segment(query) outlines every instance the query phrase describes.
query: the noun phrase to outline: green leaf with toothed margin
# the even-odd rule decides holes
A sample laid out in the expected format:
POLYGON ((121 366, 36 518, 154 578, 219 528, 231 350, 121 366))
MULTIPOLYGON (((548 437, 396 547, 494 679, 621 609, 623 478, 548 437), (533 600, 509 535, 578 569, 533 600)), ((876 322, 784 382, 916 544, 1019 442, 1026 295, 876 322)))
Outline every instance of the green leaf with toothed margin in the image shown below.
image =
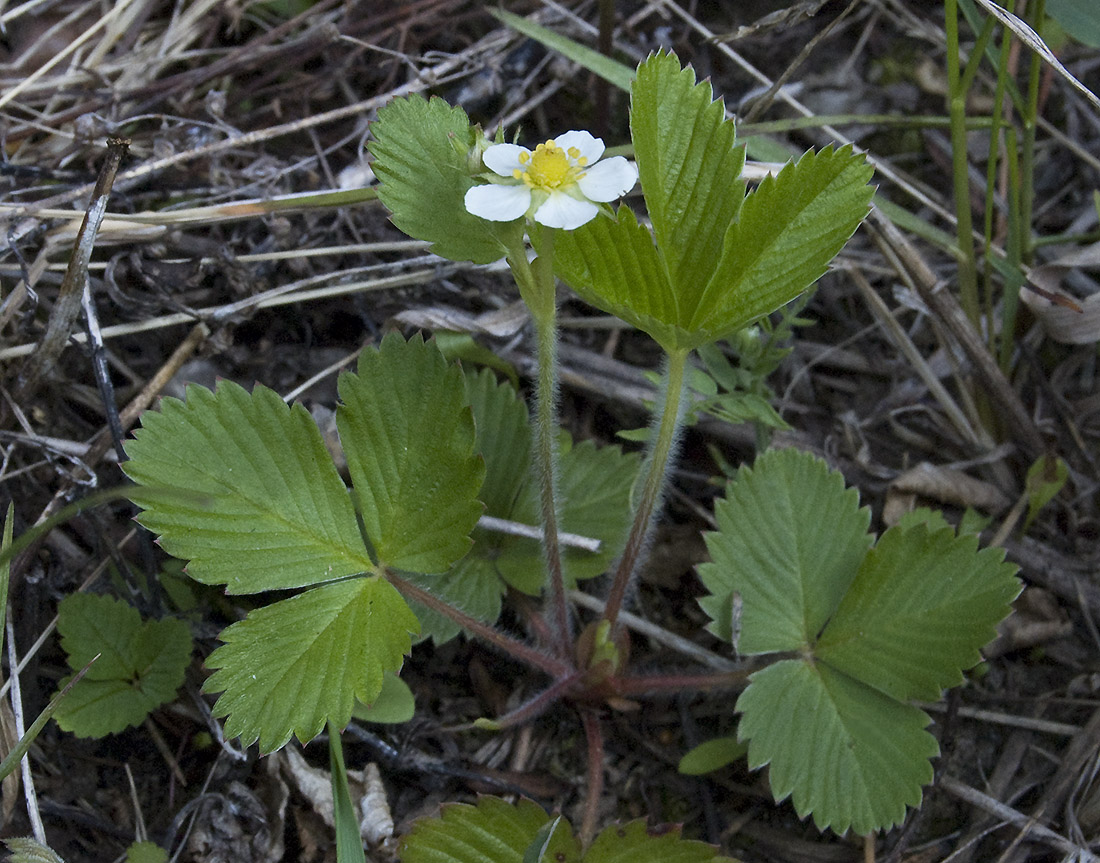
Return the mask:
POLYGON ((869 551, 868 515, 840 475, 809 454, 785 450, 763 453, 751 468, 742 468, 716 508, 718 530, 706 536, 713 562, 699 568, 710 595, 700 602, 715 621, 711 628, 723 638, 734 639, 736 608, 741 607, 739 648, 745 653, 788 652, 801 658, 782 660, 754 675, 734 708, 742 713, 737 739, 747 742, 750 768, 769 766, 770 783, 777 800, 790 796, 800 816, 811 814, 819 828, 864 833, 901 823, 907 808, 920 805, 922 785, 931 780, 935 740, 923 730, 929 718, 907 701, 939 698, 944 688, 963 682, 963 671, 980 661, 979 649, 994 637, 996 624, 1007 615, 1020 586, 1001 549, 978 550, 977 537, 924 521, 889 529, 869 551))
POLYGON ((631 130, 639 176, 657 243, 662 253, 669 280, 680 308, 679 325, 687 323, 686 313, 697 305, 722 254, 724 234, 740 208, 746 190, 740 176, 745 160, 743 148, 735 147, 735 124, 726 121, 723 103, 715 100, 709 82, 696 83, 694 69, 681 67, 675 55, 659 51, 641 64, 631 90, 631 130))
POLYGON ((384 671, 398 671, 411 645, 410 633, 418 631, 418 622, 396 589, 379 576, 330 583, 253 611, 242 621, 227 627, 219 637, 225 643, 212 653, 206 664, 216 672, 205 683, 205 691, 222 693, 214 707, 215 716, 227 716, 226 736, 239 736, 245 745, 258 740, 261 754, 281 748, 294 734, 303 744, 317 735, 328 721, 342 729, 350 719, 356 700, 369 704, 381 693, 384 671))
POLYGON ((583 863, 633 863, 644 860, 648 863, 736 863, 731 858, 719 855, 715 847, 703 842, 681 838, 680 827, 668 824, 657 831, 648 829, 644 821, 636 820, 625 824, 608 826, 598 835, 583 857, 583 863))
POLYGON ((189 561, 188 575, 205 584, 225 583, 229 593, 251 593, 304 586, 368 571, 372 565, 360 535, 351 500, 311 416, 301 405, 287 406, 276 392, 258 384, 251 394, 231 381, 220 381, 216 393, 195 385, 187 387, 186 402, 165 397, 159 409, 142 415, 142 426, 125 446, 129 459, 121 467, 135 483, 168 492, 138 503, 145 509, 137 520, 158 535, 166 552, 189 561))
MULTIPOLYGON (((180 619, 143 620, 138 611, 126 603, 108 596, 77 593, 65 597, 58 606, 58 627, 70 667, 77 671, 92 663, 84 677, 77 681, 58 707, 54 716, 61 728, 82 737, 102 737, 138 725, 157 707, 175 698, 191 659, 192 641, 188 625, 180 619)), ((63 690, 75 675, 69 675, 58 684, 63 690)))
POLYGON ((922 710, 895 700, 822 663, 786 659, 755 673, 736 704, 742 715, 738 730, 739 739, 748 741, 748 765, 754 770, 768 764, 771 789, 777 801, 790 797, 800 817, 811 814, 819 829, 831 828, 840 835, 849 829, 861 835, 902 822, 907 807, 919 807, 922 787, 934 778, 929 760, 939 752, 935 738, 924 730, 930 719, 922 710))
POLYGON ((401 843, 398 856, 405 863, 522 863, 525 852, 551 817, 533 801, 521 799, 513 805, 499 798, 486 796, 479 799, 476 805, 462 804, 445 804, 439 817, 419 818, 401 843))
POLYGON ((509 246, 501 239, 511 234, 512 248, 522 239, 522 222, 498 224, 475 217, 465 209, 464 195, 475 183, 474 176, 484 169, 478 156, 471 155, 479 134, 470 124, 465 111, 436 97, 426 100, 418 94, 394 100, 379 110, 376 119, 370 126, 373 139, 368 146, 373 159, 372 167, 380 182, 378 197, 391 212, 393 224, 411 237, 433 243, 432 252, 448 259, 485 264, 504 258, 509 246))
POLYGON ((731 858, 720 856, 714 847, 701 842, 682 839, 678 827, 665 828, 659 831, 648 830, 643 820, 609 826, 600 833, 586 851, 582 851, 568 821, 562 816, 552 817, 531 801, 521 800, 514 805, 493 797, 482 797, 476 805, 446 804, 440 816, 419 819, 401 844, 399 855, 403 863, 561 863, 733 863, 731 858))
POLYGON ((344 373, 338 382, 342 402, 337 411, 337 426, 358 500, 364 528, 380 565, 417 573, 443 573, 466 553, 472 544, 469 535, 484 509, 477 496, 485 475, 484 461, 474 452, 475 429, 460 370, 447 362, 433 343, 425 343, 419 335, 407 342, 397 333, 389 333, 378 348, 362 353, 356 374, 344 373))
MULTIPOLYGON (((631 492, 638 469, 638 457, 611 446, 597 448, 591 441, 570 445, 563 440, 559 477, 560 529, 601 541, 599 552, 566 546, 562 554, 569 583, 601 575, 618 554, 631 517, 631 492)), ((480 494, 488 515, 537 529, 540 512, 531 463, 531 435, 527 408, 511 385, 497 380, 489 370, 466 376, 467 394, 477 427, 477 449, 486 461, 486 478, 480 494)), ((474 548, 445 575, 411 576, 410 581, 485 623, 495 621, 500 612, 501 596, 507 585, 536 596, 545 585, 545 566, 539 540, 478 527, 473 531, 474 548)), ((441 644, 461 632, 459 625, 417 603, 412 604, 423 625, 422 636, 441 644)))
POLYGON ((736 221, 731 224, 724 238, 721 259, 701 296, 690 313, 689 329, 711 333, 716 338, 740 328, 794 299, 819 279, 868 213, 874 189, 868 184, 873 170, 862 155, 855 154, 849 145, 838 150, 828 147, 817 153, 807 152, 796 162, 788 163, 777 176, 768 176, 744 201, 736 221))
POLYGON ((981 662, 980 649, 995 638, 997 624, 1011 612, 1010 602, 1021 592, 1014 565, 1005 561, 1003 548, 978 549, 977 536, 956 536, 952 530, 930 529, 924 524, 905 529, 895 527, 886 531, 866 557, 844 597, 815 647, 815 655, 822 661, 899 700, 938 700, 944 689, 963 683, 963 670, 981 662))
POLYGON ((744 162, 743 150, 735 147, 735 130, 706 83, 697 83, 691 69, 682 69, 675 55, 658 51, 641 64, 631 90, 631 129, 642 188, 653 227, 652 234, 623 206, 613 218, 599 217, 574 231, 562 232, 555 238, 555 272, 585 300, 650 334, 666 351, 695 348, 740 329, 797 297, 818 279, 869 211, 871 168, 849 148, 807 154, 745 197, 740 175, 744 162))
POLYGON ((721 639, 731 638, 730 609, 734 593, 740 594, 742 603, 741 632, 737 650, 746 655, 800 649, 812 644, 850 584, 872 541, 867 530, 871 511, 859 506, 858 491, 845 488, 843 477, 810 454, 793 449, 767 451, 751 467, 743 465, 714 510, 718 531, 704 535, 713 562, 699 566, 699 575, 710 594, 699 602, 714 622, 708 628, 721 639))

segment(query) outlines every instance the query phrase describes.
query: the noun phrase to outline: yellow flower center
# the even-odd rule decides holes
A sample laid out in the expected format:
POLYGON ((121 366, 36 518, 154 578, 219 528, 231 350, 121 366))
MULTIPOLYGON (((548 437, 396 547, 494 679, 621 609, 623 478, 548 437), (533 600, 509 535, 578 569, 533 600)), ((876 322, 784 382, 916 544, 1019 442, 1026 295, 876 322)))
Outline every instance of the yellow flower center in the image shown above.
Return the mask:
POLYGON ((562 149, 552 139, 538 145, 533 153, 522 152, 518 159, 526 170, 522 168, 514 170, 513 175, 516 179, 521 179, 528 187, 542 189, 548 191, 574 184, 584 173, 582 169, 587 163, 587 159, 580 156, 580 151, 574 147, 566 151, 562 149))

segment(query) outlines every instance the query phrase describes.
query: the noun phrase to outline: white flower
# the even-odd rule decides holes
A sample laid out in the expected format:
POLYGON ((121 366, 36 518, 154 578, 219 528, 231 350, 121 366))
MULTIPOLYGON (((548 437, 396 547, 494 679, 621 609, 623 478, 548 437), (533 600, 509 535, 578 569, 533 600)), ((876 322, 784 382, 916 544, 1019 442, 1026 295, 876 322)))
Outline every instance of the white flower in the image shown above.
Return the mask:
POLYGON ((465 194, 465 208, 473 215, 492 221, 511 221, 525 215, 548 227, 570 230, 580 227, 596 216, 599 211, 597 203, 612 202, 634 186, 638 177, 637 168, 623 157, 614 157, 596 165, 605 150, 603 141, 584 131, 571 131, 538 145, 534 151, 512 144, 491 145, 483 153, 483 162, 495 175, 489 184, 471 187, 465 194))

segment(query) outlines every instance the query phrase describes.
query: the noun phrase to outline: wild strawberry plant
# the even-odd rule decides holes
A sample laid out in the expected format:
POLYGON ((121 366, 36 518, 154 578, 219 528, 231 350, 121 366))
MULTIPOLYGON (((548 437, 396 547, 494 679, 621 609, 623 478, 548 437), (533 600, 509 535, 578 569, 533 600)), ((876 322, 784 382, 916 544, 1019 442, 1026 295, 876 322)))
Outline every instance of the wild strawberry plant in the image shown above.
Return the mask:
POLYGON ((64 598, 59 605, 58 628, 73 673, 58 684, 62 690, 74 679, 75 673, 90 665, 85 675, 74 684, 54 715, 61 727, 80 736, 101 737, 141 723, 151 711, 174 698, 183 681, 191 657, 192 641, 187 623, 181 619, 143 620, 136 609, 124 602, 105 596, 77 593, 64 598))
MULTIPOLYGON (((634 675, 619 617, 646 545, 682 424, 689 355, 775 311, 819 279, 869 210, 871 169, 849 148, 808 153, 746 195, 735 130, 709 89, 671 54, 657 53, 640 65, 630 93, 634 163, 604 156, 603 142, 582 131, 567 132, 529 148, 484 135, 461 110, 438 99, 401 98, 379 111, 371 146, 381 199, 398 227, 447 258, 486 263, 506 258, 534 322, 539 364, 532 415, 510 387, 448 365, 433 343, 389 334, 341 379, 337 421, 352 484, 345 487, 308 413, 259 385, 251 393, 225 382, 213 393, 196 387, 147 416, 128 449, 127 472, 137 483, 176 491, 145 500, 142 521, 199 581, 238 593, 299 590, 228 627, 208 663, 227 731, 267 751, 348 723, 356 702, 373 703, 418 635, 444 640, 462 629, 548 675, 548 688, 511 714, 479 723, 493 729, 528 720, 562 699, 577 706, 590 748, 586 810, 579 832, 527 804, 457 807, 416 828, 406 841, 405 860, 711 860, 714 851, 628 825, 596 835, 595 812, 602 785, 600 712, 625 698, 694 685, 744 685, 743 679, 634 675), (648 333, 666 353, 660 398, 643 460, 562 437, 555 415, 558 278, 591 303, 648 333), (495 626, 505 585, 546 599, 533 642, 523 642, 495 626), (606 572, 610 578, 604 615, 579 633, 566 598, 567 587, 606 572), (490 533, 474 526, 483 512, 538 526, 542 543, 490 533), (611 204, 638 179, 647 214, 611 204), (599 552, 578 550, 561 541, 571 531, 601 540, 599 552)), ((888 531, 872 546, 866 509, 820 461, 795 453, 767 453, 733 482, 708 541, 713 561, 701 570, 714 632, 745 654, 775 654, 776 662, 754 674, 735 705, 751 766, 771 765, 772 789, 823 828, 867 832, 899 822, 929 779, 935 744, 913 699, 932 699, 962 679, 1018 589, 1011 565, 948 531, 922 528, 888 531)))

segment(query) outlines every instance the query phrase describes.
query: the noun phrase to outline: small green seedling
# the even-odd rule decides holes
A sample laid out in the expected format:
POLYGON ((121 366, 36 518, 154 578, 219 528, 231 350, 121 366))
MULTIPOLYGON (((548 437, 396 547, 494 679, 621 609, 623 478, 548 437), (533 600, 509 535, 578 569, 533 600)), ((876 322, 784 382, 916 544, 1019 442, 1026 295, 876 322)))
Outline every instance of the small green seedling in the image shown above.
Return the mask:
MULTIPOLYGON (((486 800, 419 823, 404 843, 404 861, 716 861, 713 849, 631 825, 595 830, 603 777, 601 712, 650 693, 700 686, 701 676, 635 674, 620 615, 645 552, 684 419, 688 357, 697 349, 728 385, 744 386, 709 348, 801 295, 820 277, 869 211, 871 168, 849 147, 808 153, 746 195, 735 131, 710 89, 662 51, 640 65, 630 92, 634 163, 604 156, 603 141, 574 130, 529 148, 484 135, 459 108, 413 95, 380 109, 370 146, 381 199, 398 227, 454 260, 507 261, 534 323, 539 365, 531 420, 512 387, 450 365, 433 343, 389 334, 340 379, 337 422, 352 484, 345 486, 307 412, 259 385, 251 393, 223 381, 213 393, 197 387, 143 418, 123 468, 138 484, 171 492, 141 499, 142 520, 203 584, 224 584, 230 593, 299 590, 228 627, 207 663, 227 732, 269 753, 295 736, 306 742, 327 726, 338 792, 339 734, 359 702, 371 705, 418 636, 443 641, 463 630, 550 677, 547 688, 506 716, 475 723, 491 730, 530 720, 564 699, 578 709, 589 747, 588 787, 580 830, 532 805, 486 800), (556 418, 557 279, 588 301, 648 333, 667 354, 645 460, 563 436, 556 418), (545 612, 531 617, 532 644, 496 627, 504 588, 544 597, 545 612), (580 629, 565 596, 577 582, 607 573, 610 578, 604 614, 580 629), (475 528, 482 513, 535 528, 538 540, 475 528), (614 200, 640 181, 649 220, 614 200), (577 548, 573 532, 598 541, 597 548, 577 548)), ((936 699, 972 665, 1019 587, 998 552, 978 552, 976 540, 925 528, 889 531, 874 544, 856 494, 810 456, 777 452, 744 470, 717 511, 719 530, 708 538, 714 562, 702 570, 714 634, 733 641, 733 606, 741 604, 739 651, 778 659, 754 676, 735 706, 753 767, 770 763, 772 788, 823 827, 867 832, 896 823, 919 800, 936 746, 913 699, 936 699)), ((744 686, 741 672, 707 677, 707 686, 744 686)))
MULTIPOLYGON (((175 698, 190 660, 193 643, 187 623, 179 619, 143 620, 132 606, 111 597, 77 593, 62 599, 59 608, 58 627, 70 666, 76 672, 91 663, 89 670, 72 688, 54 715, 62 729, 83 737, 102 737, 141 723, 151 711, 175 698)), ((62 690, 73 679, 71 674, 59 683, 62 690)))

